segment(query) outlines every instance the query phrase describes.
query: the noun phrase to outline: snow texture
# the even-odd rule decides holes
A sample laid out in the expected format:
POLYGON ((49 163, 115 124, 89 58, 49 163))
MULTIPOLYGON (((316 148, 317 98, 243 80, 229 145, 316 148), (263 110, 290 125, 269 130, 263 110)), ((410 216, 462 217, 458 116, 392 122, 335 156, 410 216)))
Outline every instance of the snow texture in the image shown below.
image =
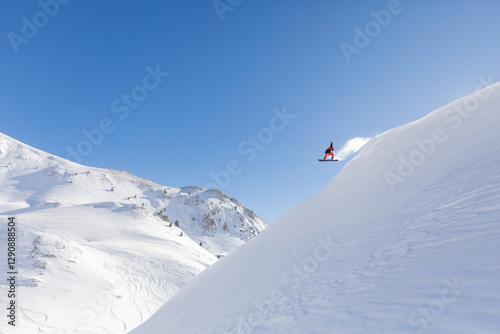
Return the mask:
POLYGON ((500 172, 500 84, 497 83, 445 106, 420 119, 388 131, 370 140, 330 183, 320 193, 280 218, 261 234, 203 272, 180 291, 132 334, 179 333, 492 333, 500 333, 500 172))
POLYGON ((357 137, 349 140, 348 140, 346 144, 344 144, 335 156, 340 161, 348 159, 350 157, 359 151, 365 144, 371 140, 371 138, 361 137, 357 137))
POLYGON ((189 281, 209 266, 262 231, 268 225, 250 210, 216 190, 207 190, 197 187, 170 188, 136 177, 125 172, 83 166, 45 153, 0 134, 0 242, 4 247, 0 257, 3 272, 7 274, 7 217, 16 217, 16 268, 18 272, 16 283, 17 324, 15 328, 6 323, 9 283, 5 278, 0 283, 0 303, 4 312, 0 327, 0 333, 125 333, 142 323, 189 281))

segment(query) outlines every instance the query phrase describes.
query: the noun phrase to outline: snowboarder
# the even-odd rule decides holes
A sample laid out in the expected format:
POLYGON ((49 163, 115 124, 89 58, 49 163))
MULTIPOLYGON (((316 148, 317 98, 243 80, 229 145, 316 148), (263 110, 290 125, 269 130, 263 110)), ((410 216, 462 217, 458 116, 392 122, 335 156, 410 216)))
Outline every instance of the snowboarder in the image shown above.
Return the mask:
POLYGON ((334 151, 333 145, 333 141, 331 141, 330 144, 330 146, 326 149, 324 158, 322 159, 325 160, 326 160, 328 156, 331 156, 331 160, 332 160, 334 159, 334 155, 333 151, 334 151))

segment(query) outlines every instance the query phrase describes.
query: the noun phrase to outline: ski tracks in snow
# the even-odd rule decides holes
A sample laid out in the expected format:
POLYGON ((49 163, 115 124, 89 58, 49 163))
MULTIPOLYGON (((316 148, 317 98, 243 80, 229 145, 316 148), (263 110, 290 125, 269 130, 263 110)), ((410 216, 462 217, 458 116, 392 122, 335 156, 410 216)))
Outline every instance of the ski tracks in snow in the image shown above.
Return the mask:
POLYGON ((106 269, 114 273, 119 279, 113 283, 115 290, 114 302, 109 308, 107 312, 110 317, 123 324, 123 328, 120 332, 126 332, 127 328, 132 328, 142 323, 148 318, 171 297, 173 293, 167 289, 168 282, 165 278, 165 264, 154 260, 149 260, 149 266, 141 264, 142 260, 128 257, 112 265, 105 263, 104 265, 106 269))
POLYGON ((33 311, 29 309, 21 307, 18 308, 21 312, 24 321, 29 321, 33 323, 36 327, 35 326, 36 331, 40 333, 44 333, 45 332, 44 327, 49 317, 45 314, 46 313, 33 311))

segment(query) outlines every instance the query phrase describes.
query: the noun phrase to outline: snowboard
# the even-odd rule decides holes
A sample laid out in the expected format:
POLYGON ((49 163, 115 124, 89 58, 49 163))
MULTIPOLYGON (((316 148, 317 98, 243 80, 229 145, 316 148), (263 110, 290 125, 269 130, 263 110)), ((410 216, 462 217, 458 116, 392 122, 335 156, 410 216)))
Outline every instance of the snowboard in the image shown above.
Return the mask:
POLYGON ((318 159, 318 161, 340 161, 337 159, 318 159))

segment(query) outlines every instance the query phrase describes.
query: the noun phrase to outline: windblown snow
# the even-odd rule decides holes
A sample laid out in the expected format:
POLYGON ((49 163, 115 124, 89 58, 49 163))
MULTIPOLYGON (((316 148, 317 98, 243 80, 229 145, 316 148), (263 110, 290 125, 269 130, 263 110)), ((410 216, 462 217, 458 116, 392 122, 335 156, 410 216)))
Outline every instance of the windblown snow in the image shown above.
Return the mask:
POLYGON ((16 224, 16 290, 17 320, 14 327, 7 324, 7 304, 13 299, 8 297, 9 283, 5 278, 0 283, 0 303, 4 312, 0 326, 0 333, 125 333, 142 323, 189 281, 209 266, 262 231, 268 225, 253 212, 217 190, 207 190, 197 187, 172 188, 163 186, 120 171, 87 167, 44 153, 0 133, 0 244, 5 245, 0 257, 4 274, 7 273, 7 217, 14 217, 16 224))
POLYGON ((500 332, 500 134, 500 84, 497 83, 445 106, 420 119, 388 131, 370 140, 330 183, 313 198, 284 215, 261 234, 203 272, 180 291, 141 326, 134 330, 132 334, 177 333, 495 333, 500 332))
POLYGON ((352 156, 354 154, 358 152, 365 144, 371 140, 371 138, 363 137, 358 137, 348 140, 346 144, 344 144, 335 156, 340 161, 345 160, 352 156))

